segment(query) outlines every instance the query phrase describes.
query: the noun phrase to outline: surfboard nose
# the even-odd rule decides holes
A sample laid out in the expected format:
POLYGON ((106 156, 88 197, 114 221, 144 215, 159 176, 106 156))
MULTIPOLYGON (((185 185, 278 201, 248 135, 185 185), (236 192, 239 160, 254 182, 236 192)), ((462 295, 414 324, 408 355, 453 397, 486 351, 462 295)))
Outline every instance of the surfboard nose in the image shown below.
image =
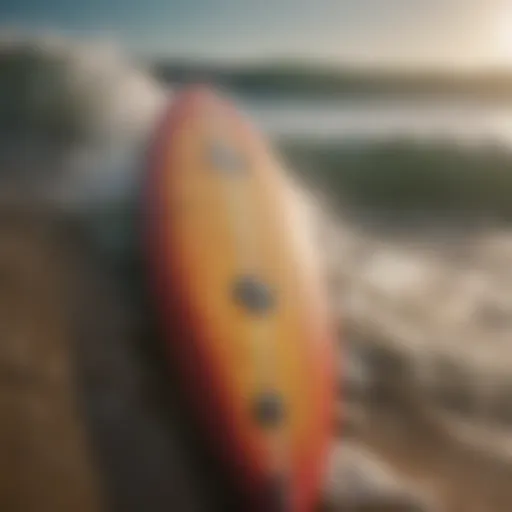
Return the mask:
POLYGON ((218 95, 213 87, 205 83, 195 83, 188 86, 181 91, 179 95, 181 99, 185 99, 186 103, 193 104, 198 104, 209 103, 213 100, 218 100, 218 95))

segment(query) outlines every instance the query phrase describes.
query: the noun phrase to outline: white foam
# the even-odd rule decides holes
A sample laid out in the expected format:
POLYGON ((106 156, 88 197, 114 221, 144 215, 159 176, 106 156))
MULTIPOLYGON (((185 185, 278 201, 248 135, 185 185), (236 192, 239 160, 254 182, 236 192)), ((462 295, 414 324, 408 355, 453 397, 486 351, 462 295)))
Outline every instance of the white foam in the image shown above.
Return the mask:
MULTIPOLYGON (((40 65, 59 58, 64 78, 55 89, 48 88, 45 92, 47 100, 56 110, 63 106, 61 97, 68 95, 87 106, 75 121, 87 127, 82 138, 56 149, 45 147, 45 126, 39 127, 37 133, 30 133, 30 139, 34 147, 43 146, 44 152, 34 151, 33 164, 26 164, 26 144, 21 144, 22 148, 18 155, 11 144, 10 150, 14 168, 23 165, 34 168, 28 169, 41 184, 45 195, 68 206, 82 206, 100 201, 116 200, 129 190, 129 183, 140 166, 140 153, 168 96, 168 92, 139 67, 129 60, 115 44, 103 41, 83 42, 60 37, 51 33, 26 35, 20 31, 0 31, 0 55, 22 53, 28 47, 37 55, 40 65)), ((34 82, 36 86, 39 77, 34 69, 34 82)), ((15 100, 22 102, 28 100, 21 95, 15 100)), ((27 132, 33 128, 27 125, 27 132)), ((53 78, 45 75, 43 79, 53 78)), ((47 73, 52 73, 50 66, 47 73)))

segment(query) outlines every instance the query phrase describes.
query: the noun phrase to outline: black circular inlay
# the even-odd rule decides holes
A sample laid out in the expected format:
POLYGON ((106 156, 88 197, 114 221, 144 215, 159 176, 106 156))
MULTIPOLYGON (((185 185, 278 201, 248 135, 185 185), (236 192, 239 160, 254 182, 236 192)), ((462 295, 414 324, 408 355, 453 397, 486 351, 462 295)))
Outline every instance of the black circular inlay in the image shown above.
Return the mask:
POLYGON ((209 156, 210 156, 210 160, 214 167, 218 170, 230 173, 239 173, 245 171, 246 165, 243 156, 232 147, 226 143, 221 141, 217 141, 211 144, 209 156))
POLYGON ((244 308, 252 313, 261 314, 265 313, 273 309, 275 304, 275 298, 271 289, 263 282, 253 276, 243 276, 236 281, 235 283, 233 292, 235 300, 244 308))
POLYGON ((256 397, 254 404, 254 412, 256 420, 260 425, 267 427, 273 427, 279 424, 283 421, 285 412, 284 409, 284 405, 281 396, 275 392, 266 392, 256 397))

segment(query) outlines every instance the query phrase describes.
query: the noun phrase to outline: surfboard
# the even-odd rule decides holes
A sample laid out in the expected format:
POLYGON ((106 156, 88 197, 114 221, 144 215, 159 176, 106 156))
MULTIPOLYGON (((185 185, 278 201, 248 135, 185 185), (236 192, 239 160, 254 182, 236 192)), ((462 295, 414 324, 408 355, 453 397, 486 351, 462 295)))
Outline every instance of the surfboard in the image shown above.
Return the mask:
POLYGON ((208 87, 196 86, 185 89, 173 100, 157 129, 151 148, 147 175, 144 208, 148 267, 163 333, 186 397, 194 406, 202 431, 224 467, 247 499, 246 510, 312 512, 319 497, 331 439, 334 393, 334 336, 317 253, 305 227, 300 201, 286 170, 267 141, 233 103, 208 87))

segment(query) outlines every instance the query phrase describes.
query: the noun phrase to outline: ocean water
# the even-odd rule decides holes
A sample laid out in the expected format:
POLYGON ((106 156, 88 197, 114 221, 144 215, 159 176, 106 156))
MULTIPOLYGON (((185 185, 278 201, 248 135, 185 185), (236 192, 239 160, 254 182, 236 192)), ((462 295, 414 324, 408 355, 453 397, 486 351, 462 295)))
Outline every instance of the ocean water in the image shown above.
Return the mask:
POLYGON ((453 139, 463 142, 489 141, 512 145, 512 104, 499 104, 448 98, 405 98, 392 100, 379 98, 368 99, 316 99, 298 98, 237 96, 238 103, 260 128, 269 135, 281 138, 344 140, 400 138, 404 137, 418 139, 453 139))

